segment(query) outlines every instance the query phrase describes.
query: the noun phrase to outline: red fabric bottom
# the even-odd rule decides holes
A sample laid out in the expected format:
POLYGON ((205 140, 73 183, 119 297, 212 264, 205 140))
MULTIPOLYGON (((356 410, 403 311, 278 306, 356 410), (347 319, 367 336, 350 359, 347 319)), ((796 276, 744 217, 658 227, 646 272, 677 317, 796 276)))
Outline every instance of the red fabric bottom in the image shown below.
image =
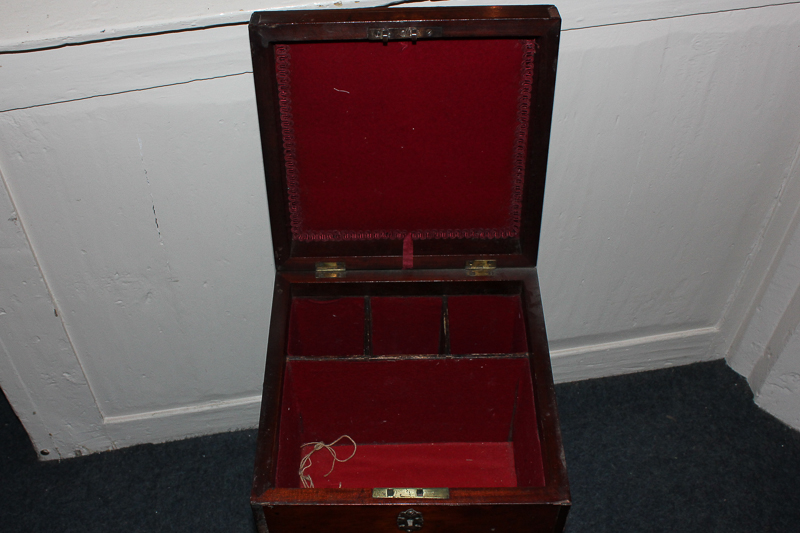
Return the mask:
MULTIPOLYGON (((544 473, 529 362, 526 358, 487 357, 483 358, 435 358, 392 360, 338 360, 314 358, 287 361, 282 400, 276 485, 280 487, 298 487, 300 483, 298 472, 302 456, 311 450, 300 445, 310 442, 330 443, 343 435, 350 435, 358 445, 357 457, 346 463, 338 463, 329 481, 336 485, 364 487, 387 485, 463 487, 472 486, 544 486, 544 473), (509 468, 515 476, 506 475, 509 468)), ((330 454, 324 449, 313 454, 311 475, 318 487, 331 464, 330 454)), ((342 440, 338 455, 342 460, 350 455, 352 448, 342 440)))
MULTIPOLYGON (((311 456, 312 464, 304 473, 310 475, 316 488, 430 487, 466 488, 473 487, 517 487, 513 447, 510 442, 467 443, 398 444, 392 445, 359 445, 353 458, 346 462, 337 462, 329 477, 324 477, 331 469, 333 458, 325 448, 317 451, 311 456)), ((345 459, 352 454, 353 448, 350 444, 333 447, 339 459, 345 459)), ((312 450, 308 447, 303 450, 304 455, 312 450)))

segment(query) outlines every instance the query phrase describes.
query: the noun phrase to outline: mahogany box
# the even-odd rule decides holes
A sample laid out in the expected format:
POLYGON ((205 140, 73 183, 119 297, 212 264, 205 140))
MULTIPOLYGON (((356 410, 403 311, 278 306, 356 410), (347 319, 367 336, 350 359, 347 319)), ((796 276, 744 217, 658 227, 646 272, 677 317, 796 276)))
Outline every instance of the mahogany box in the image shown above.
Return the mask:
POLYGON ((387 533, 420 531, 434 533, 523 533, 561 531, 571 505, 536 267, 560 28, 559 12, 552 6, 507 6, 255 12, 249 27, 276 273, 251 503, 260 532, 387 533))

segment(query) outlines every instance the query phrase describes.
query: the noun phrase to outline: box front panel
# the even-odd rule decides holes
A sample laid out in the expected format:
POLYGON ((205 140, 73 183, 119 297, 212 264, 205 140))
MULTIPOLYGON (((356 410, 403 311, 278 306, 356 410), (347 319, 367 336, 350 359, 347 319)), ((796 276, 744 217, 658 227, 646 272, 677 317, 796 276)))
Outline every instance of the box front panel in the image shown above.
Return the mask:
POLYGON ((360 505, 352 506, 330 505, 278 505, 256 509, 256 513, 263 513, 269 533, 393 533, 417 531, 428 533, 503 533, 514 532, 537 533, 552 533, 562 527, 567 508, 559 505, 421 505, 414 503, 397 505, 375 506, 360 505))

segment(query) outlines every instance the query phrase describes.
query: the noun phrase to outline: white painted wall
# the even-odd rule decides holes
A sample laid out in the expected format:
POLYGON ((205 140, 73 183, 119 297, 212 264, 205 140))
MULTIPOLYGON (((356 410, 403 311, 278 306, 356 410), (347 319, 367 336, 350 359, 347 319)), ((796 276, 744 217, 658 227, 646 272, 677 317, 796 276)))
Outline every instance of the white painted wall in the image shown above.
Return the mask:
MULTIPOLYGON (((35 442, 51 458, 256 425, 274 267, 272 259, 246 27, 249 10, 279 3, 175 2, 170 5, 43 1, 27 8, 0 6, 0 49, 18 51, 0 55, 0 293, 0 384, 35 442), (153 35, 147 33, 193 27, 202 29, 153 35), (102 41, 110 35, 137 37, 102 41)), ((782 266, 794 221, 796 158, 800 144, 800 52, 800 4, 766 6, 747 0, 596 2, 570 0, 558 5, 564 18, 540 256, 540 274, 557 381, 581 379, 722 357, 743 345, 756 308, 782 266)), ((782 355, 764 371, 763 390, 796 371, 782 355)), ((780 353, 792 351, 797 339, 790 334, 780 353)))
POLYGON ((749 276, 752 259, 761 254, 761 238, 786 179, 800 140, 800 101, 795 95, 800 78, 800 10, 794 5, 704 15, 562 32, 562 37, 540 258, 545 310, 557 358, 555 366, 574 379, 597 375, 590 370, 610 364, 614 372, 647 368, 660 358, 665 362, 721 357, 727 352, 727 322, 740 301, 752 298, 749 276), (595 349, 597 345, 628 348, 629 365, 619 368, 616 357, 595 349))
MULTIPOLYGON (((52 457, 253 425, 257 417, 274 270, 265 193, 246 25, 207 30, 215 34, 205 40, 197 31, 2 56, 0 72, 14 76, 26 90, 3 99, 7 111, 0 113, 0 168, 33 252, 52 291, 49 314, 56 308, 80 366, 91 406, 65 416, 60 425, 80 426, 89 410, 100 424, 82 430, 102 436, 101 441, 48 444, 52 457), (61 92, 61 103, 48 103, 61 92)), ((47 386, 36 372, 17 371, 17 375, 34 398, 47 386)), ((0 330, 0 340, 26 327, 35 336, 38 323, 10 324, 0 330)), ((34 424, 42 410, 16 408, 25 425, 34 424)))

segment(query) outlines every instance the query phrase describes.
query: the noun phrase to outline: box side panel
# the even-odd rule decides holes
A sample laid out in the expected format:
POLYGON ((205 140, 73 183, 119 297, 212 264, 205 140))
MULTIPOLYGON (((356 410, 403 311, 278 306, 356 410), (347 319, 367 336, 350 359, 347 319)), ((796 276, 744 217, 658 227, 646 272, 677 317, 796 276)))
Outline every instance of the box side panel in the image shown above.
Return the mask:
POLYGON ((280 420, 280 408, 286 359, 285 355, 288 330, 289 309, 291 302, 290 283, 278 273, 275 282, 269 339, 267 349, 266 365, 257 443, 257 449, 251 500, 275 484, 280 420))
POLYGON ((527 327, 534 398, 537 411, 537 420, 544 466, 546 486, 558 491, 562 500, 569 501, 570 497, 566 465, 560 428, 547 338, 537 273, 535 269, 529 272, 524 283, 523 302, 527 327))

